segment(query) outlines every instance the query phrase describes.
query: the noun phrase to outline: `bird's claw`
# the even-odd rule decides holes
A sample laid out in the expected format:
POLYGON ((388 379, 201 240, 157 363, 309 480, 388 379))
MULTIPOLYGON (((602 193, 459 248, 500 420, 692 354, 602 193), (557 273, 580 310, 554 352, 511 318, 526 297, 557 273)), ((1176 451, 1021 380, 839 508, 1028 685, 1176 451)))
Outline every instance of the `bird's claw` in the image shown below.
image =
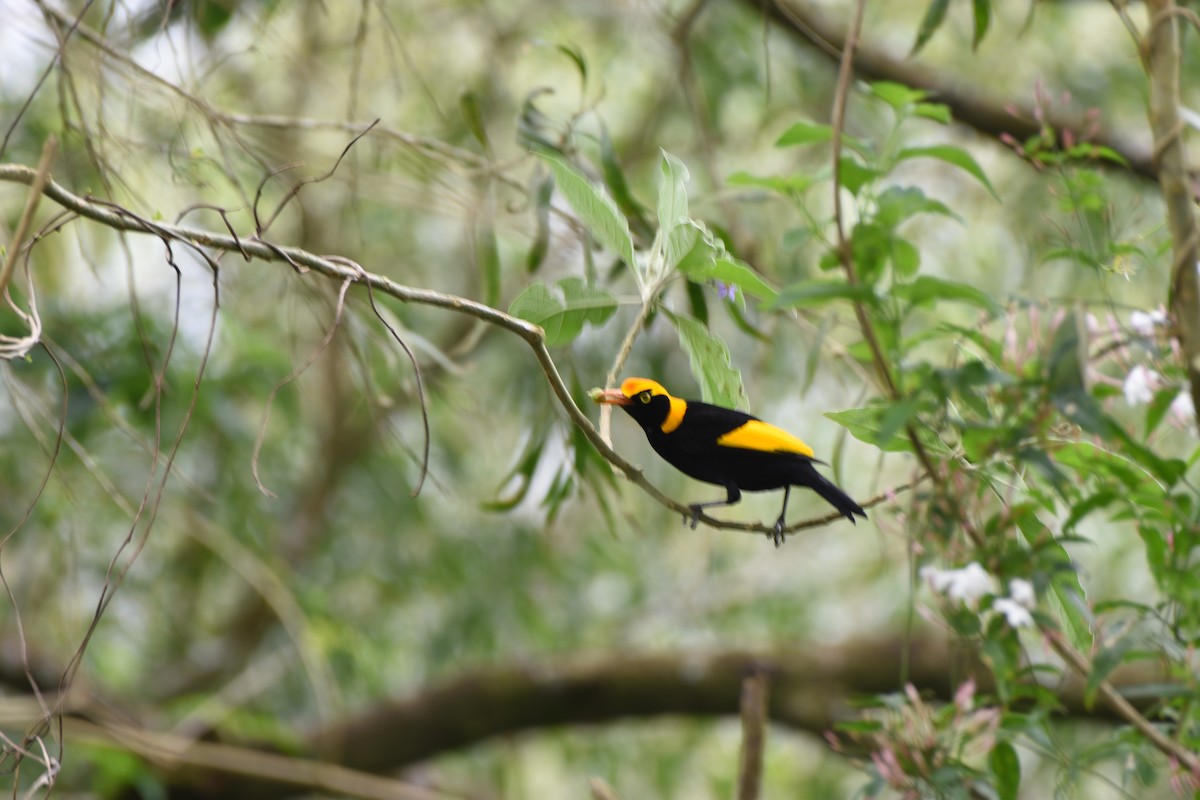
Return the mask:
POLYGON ((692 530, 696 530, 698 526, 700 512, 702 507, 698 505, 689 505, 690 515, 686 514, 683 515, 683 523, 689 525, 692 530))
POLYGON ((767 536, 772 539, 776 548, 779 548, 786 540, 786 534, 784 530, 784 524, 782 518, 776 522, 772 533, 767 536))

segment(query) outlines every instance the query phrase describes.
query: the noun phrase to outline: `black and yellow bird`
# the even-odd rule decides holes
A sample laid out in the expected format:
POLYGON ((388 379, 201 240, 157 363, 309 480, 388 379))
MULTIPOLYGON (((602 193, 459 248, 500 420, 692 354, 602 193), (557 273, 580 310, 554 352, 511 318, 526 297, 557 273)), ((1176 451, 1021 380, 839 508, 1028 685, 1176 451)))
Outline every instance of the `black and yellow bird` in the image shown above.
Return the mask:
POLYGON ((784 539, 785 518, 791 486, 810 487, 853 523, 856 515, 866 517, 863 508, 815 469, 813 450, 796 436, 743 412, 706 403, 676 398, 655 381, 643 378, 627 378, 618 390, 594 391, 595 402, 619 405, 642 427, 652 448, 669 463, 692 478, 725 487, 727 500, 691 504, 691 527, 695 529, 701 509, 732 504, 739 502, 742 491, 765 491, 783 488, 785 492, 781 513, 775 524, 772 538, 778 547, 784 539))

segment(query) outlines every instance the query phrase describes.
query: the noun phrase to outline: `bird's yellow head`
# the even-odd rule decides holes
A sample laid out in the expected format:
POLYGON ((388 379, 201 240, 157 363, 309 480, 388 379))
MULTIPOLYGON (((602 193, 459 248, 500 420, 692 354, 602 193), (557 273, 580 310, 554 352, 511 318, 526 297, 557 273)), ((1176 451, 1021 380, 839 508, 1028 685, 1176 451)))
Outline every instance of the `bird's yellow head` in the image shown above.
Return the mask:
POLYGON ((592 395, 596 402, 619 405, 645 428, 649 431, 651 426, 656 427, 663 433, 671 433, 681 424, 688 404, 682 399, 671 396, 663 386, 655 381, 646 378, 632 377, 623 381, 619 390, 609 390, 592 395))

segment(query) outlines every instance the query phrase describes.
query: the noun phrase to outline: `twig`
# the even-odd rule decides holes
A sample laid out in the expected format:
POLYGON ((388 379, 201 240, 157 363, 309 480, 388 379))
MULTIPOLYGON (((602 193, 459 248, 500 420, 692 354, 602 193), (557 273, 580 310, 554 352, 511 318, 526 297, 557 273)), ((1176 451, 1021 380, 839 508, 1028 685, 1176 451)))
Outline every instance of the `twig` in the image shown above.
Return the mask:
MULTIPOLYGON (((844 43, 832 113, 832 151, 833 201, 838 255, 849 285, 854 288, 860 285, 853 256, 852 246, 846 235, 841 195, 840 166, 846 107, 854 72, 853 67, 854 55, 858 45, 866 0, 857 0, 852 23, 844 43)), ((890 398, 894 401, 901 400, 901 395, 864 304, 856 300, 853 305, 857 321, 870 351, 878 376, 890 398)), ((936 468, 913 426, 910 422, 905 428, 916 455, 925 471, 931 475, 936 474, 936 468)))
POLYGON ((50 167, 57 149, 58 141, 57 136, 51 135, 45 142, 24 208, 8 248, 5 260, 0 269, 0 296, 4 295, 14 269, 25 238, 28 233, 41 196, 49 176, 50 167))
MULTIPOLYGON (((1145 717, 1105 679, 1098 684, 1099 691, 1116 714, 1136 729, 1152 744, 1166 756, 1177 759, 1193 773, 1200 773, 1200 755, 1167 736, 1145 717)), ((1077 673, 1085 679, 1091 674, 1092 666, 1086 658, 1062 638, 1062 634, 1058 631, 1044 630, 1044 635, 1057 654, 1070 664, 1077 673)))

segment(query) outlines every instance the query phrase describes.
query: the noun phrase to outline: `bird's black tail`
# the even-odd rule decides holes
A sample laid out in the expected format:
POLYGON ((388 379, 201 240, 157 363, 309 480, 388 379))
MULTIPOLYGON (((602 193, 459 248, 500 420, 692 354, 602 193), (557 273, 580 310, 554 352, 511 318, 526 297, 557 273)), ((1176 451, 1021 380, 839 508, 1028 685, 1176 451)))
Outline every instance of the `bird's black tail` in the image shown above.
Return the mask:
POLYGON ((811 481, 805 483, 854 524, 856 515, 866 518, 866 514, 863 508, 854 500, 821 474, 809 463, 808 476, 811 481))

